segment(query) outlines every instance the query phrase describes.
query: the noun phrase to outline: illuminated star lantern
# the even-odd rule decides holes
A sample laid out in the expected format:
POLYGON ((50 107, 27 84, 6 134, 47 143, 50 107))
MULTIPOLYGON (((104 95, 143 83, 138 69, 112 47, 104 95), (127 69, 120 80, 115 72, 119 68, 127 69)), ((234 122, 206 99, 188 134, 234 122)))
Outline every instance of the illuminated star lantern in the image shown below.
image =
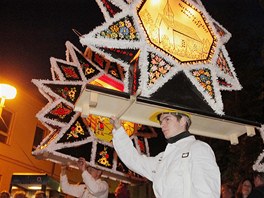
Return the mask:
MULTIPOLYGON (((112 143, 112 134, 113 126, 110 122, 110 118, 90 114, 88 117, 82 117, 80 113, 74 110, 76 101, 79 99, 82 92, 88 84, 113 90, 123 91, 125 77, 128 72, 118 64, 109 61, 87 48, 84 54, 71 43, 67 40, 66 45, 66 60, 50 57, 51 66, 52 80, 43 80, 33 79, 32 81, 38 88, 42 95, 46 97, 49 102, 46 106, 39 111, 36 116, 39 120, 50 132, 42 141, 38 147, 31 153, 40 159, 44 159, 59 163, 71 162, 73 166, 77 168, 75 164, 79 157, 84 157, 89 165, 104 170, 104 176, 109 177, 128 182, 140 182, 146 180, 140 176, 127 172, 128 168, 123 165, 124 170, 119 168, 120 161, 115 152, 112 143)), ((150 154, 147 138, 154 137, 155 133, 153 128, 132 123, 122 120, 122 124, 128 134, 131 138, 137 150, 149 156, 150 154), (152 136, 146 135, 150 128, 152 136)))
MULTIPOLYGON (((202 4, 199 0, 119 0, 96 0, 106 20, 103 24, 97 27, 91 32, 80 37, 80 42, 97 53, 107 58, 108 60, 116 62, 127 70, 132 67, 139 69, 140 75, 137 79, 138 87, 141 91, 141 96, 149 97, 178 73, 183 72, 202 95, 206 101, 217 114, 224 114, 221 94, 221 90, 239 90, 242 88, 238 80, 224 44, 230 39, 231 34, 209 15, 202 4)), ((129 80, 125 79, 124 91, 128 92, 129 88, 129 80)), ((127 74, 126 78, 130 78, 127 74)))

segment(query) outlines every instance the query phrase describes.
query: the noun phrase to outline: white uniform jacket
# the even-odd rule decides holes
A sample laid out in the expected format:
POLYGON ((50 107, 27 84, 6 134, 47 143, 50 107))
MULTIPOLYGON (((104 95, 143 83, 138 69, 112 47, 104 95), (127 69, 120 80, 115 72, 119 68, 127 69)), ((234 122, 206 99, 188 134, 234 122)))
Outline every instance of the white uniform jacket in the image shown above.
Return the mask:
POLYGON ((140 155, 133 145, 131 140, 121 126, 118 130, 113 130, 113 145, 118 155, 128 168, 153 182, 153 188, 156 198, 220 198, 220 189, 221 183, 219 167, 216 162, 214 154, 210 146, 204 142, 196 140, 194 136, 190 136, 182 139, 174 143, 167 145, 165 151, 154 157, 148 157, 145 155, 140 155))
POLYGON ((100 179, 96 180, 86 171, 85 170, 82 174, 83 182, 86 184, 79 184, 81 185, 75 184, 69 184, 68 179, 66 175, 60 176, 60 182, 61 188, 63 192, 72 196, 82 198, 107 198, 108 196, 108 192, 109 188, 108 183, 100 179))

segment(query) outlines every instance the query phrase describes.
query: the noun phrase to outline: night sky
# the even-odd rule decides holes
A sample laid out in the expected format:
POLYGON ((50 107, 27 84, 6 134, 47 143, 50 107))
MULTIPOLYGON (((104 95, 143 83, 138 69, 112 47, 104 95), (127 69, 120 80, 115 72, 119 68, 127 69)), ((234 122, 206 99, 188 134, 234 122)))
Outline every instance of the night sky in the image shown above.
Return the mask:
MULTIPOLYGON (((53 57, 65 60, 65 42, 70 40, 78 49, 83 50, 78 38, 72 30, 73 28, 84 34, 88 33, 97 26, 104 22, 103 16, 99 8, 94 0, 25 0, 21 1, 17 0, 0 0, 0 82, 8 82, 24 89, 30 89, 33 93, 38 89, 31 83, 31 79, 51 79, 50 66, 49 58, 53 57)), ((228 30, 233 35, 226 45, 226 47, 240 82, 244 88, 240 91, 221 91, 224 104, 224 111, 229 115, 263 123, 264 123, 263 102, 264 50, 264 5, 263 0, 202 0, 203 4, 208 12, 214 19, 228 30)))
POLYGON ((43 1, 37 0, 25 0, 21 1, 11 0, 1 0, 0 5, 0 58, 1 76, 4 76, 10 80, 17 82, 18 80, 27 86, 33 83, 29 82, 34 78, 39 79, 51 79, 50 66, 49 58, 53 57, 61 59, 65 59, 65 43, 68 39, 70 41, 79 48, 80 47, 79 40, 75 33, 71 30, 74 28, 83 33, 87 33, 90 31, 103 21, 103 17, 95 1, 89 0, 69 0, 65 1, 61 0, 47 0, 43 1))

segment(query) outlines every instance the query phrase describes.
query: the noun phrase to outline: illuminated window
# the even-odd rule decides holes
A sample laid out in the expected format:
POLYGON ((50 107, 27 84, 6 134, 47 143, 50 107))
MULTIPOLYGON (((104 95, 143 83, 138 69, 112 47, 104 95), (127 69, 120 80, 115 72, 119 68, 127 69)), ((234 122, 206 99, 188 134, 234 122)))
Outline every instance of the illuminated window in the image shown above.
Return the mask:
POLYGON ((213 54, 216 41, 217 40, 202 11, 201 11, 190 3, 184 0, 168 0, 164 1, 154 0, 146 0, 138 9, 138 14, 148 38, 153 45, 176 58, 180 62, 194 62, 205 61, 209 62, 213 54))
POLYGON ((36 149, 37 147, 41 142, 45 136, 46 134, 44 129, 39 126, 36 126, 35 133, 34 141, 33 144, 32 151, 36 149))
POLYGON ((2 112, 2 114, 0 118, 0 142, 7 144, 6 143, 8 142, 8 138, 10 134, 11 123, 12 121, 13 113, 9 111, 5 108, 4 108, 2 112))

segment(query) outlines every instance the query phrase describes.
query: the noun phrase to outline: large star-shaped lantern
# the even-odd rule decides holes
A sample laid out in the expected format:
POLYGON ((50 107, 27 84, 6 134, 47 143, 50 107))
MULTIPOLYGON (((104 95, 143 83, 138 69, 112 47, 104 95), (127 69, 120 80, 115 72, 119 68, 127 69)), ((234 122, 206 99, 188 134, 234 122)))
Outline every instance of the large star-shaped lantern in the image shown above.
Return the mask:
MULTIPOLYGON (((128 72, 115 62, 111 62, 87 48, 84 54, 71 43, 67 40, 66 45, 66 60, 59 59, 52 57, 50 58, 51 66, 52 80, 42 80, 32 79, 33 83, 37 86, 42 95, 50 102, 35 115, 50 132, 33 152, 34 155, 40 159, 45 159, 60 163, 72 162, 71 165, 77 167, 75 163, 79 157, 84 157, 89 165, 99 168, 104 170, 104 176, 128 182, 143 182, 145 179, 129 170, 118 157, 115 152, 112 143, 112 133, 113 127, 109 118, 97 115, 90 115, 86 118, 82 117, 80 112, 74 111, 75 105, 86 85, 90 84, 114 90, 123 91, 125 77, 128 72)), ((143 154, 150 155, 147 138, 154 137, 157 135, 153 128, 133 123, 126 121, 122 121, 123 126, 128 134, 131 138, 137 150, 143 154)))
MULTIPOLYGON (((76 104, 88 84, 94 85, 129 93, 130 94, 141 93, 141 96, 149 97, 180 72, 184 74, 201 94, 213 110, 220 115, 225 114, 221 96, 221 90, 229 91, 242 89, 236 75, 224 44, 230 39, 231 34, 208 14, 200 0, 96 0, 105 18, 105 22, 86 35, 80 35, 80 42, 87 47, 83 53, 69 42, 66 42, 66 60, 50 58, 51 66, 52 80, 33 80, 34 84, 38 87, 41 94, 45 96, 49 102, 37 115, 42 124, 49 129, 50 134, 44 138, 33 154, 40 158, 62 163, 67 161, 76 162, 80 156, 84 157, 89 164, 105 171, 110 178, 116 178, 120 180, 141 182, 146 180, 129 170, 117 156, 111 143, 112 137, 111 132, 113 128, 109 118, 98 115, 91 115, 84 117, 76 109, 76 104)), ((132 140, 135 147, 142 154, 151 155, 149 147, 148 138, 157 136, 154 128, 131 122, 123 121, 123 125, 132 140)), ((264 168, 263 162, 264 152, 262 152, 252 168, 263 172, 264 168)), ((263 125, 260 132, 264 140, 263 125)))
MULTIPOLYGON (((104 16, 106 21, 89 33, 84 35, 80 36, 80 42, 91 49, 109 60, 117 63, 123 67, 127 72, 130 69, 136 73, 140 72, 140 76, 133 75, 134 80, 136 79, 138 86, 132 88, 141 90, 141 96, 149 97, 179 72, 183 72, 202 95, 206 101, 217 114, 224 114, 221 94, 220 90, 239 90, 242 88, 238 80, 224 44, 230 39, 231 34, 211 17, 206 11, 200 0, 96 0, 104 16)), ((131 77, 126 74, 124 82, 124 91, 129 92, 131 77)))

